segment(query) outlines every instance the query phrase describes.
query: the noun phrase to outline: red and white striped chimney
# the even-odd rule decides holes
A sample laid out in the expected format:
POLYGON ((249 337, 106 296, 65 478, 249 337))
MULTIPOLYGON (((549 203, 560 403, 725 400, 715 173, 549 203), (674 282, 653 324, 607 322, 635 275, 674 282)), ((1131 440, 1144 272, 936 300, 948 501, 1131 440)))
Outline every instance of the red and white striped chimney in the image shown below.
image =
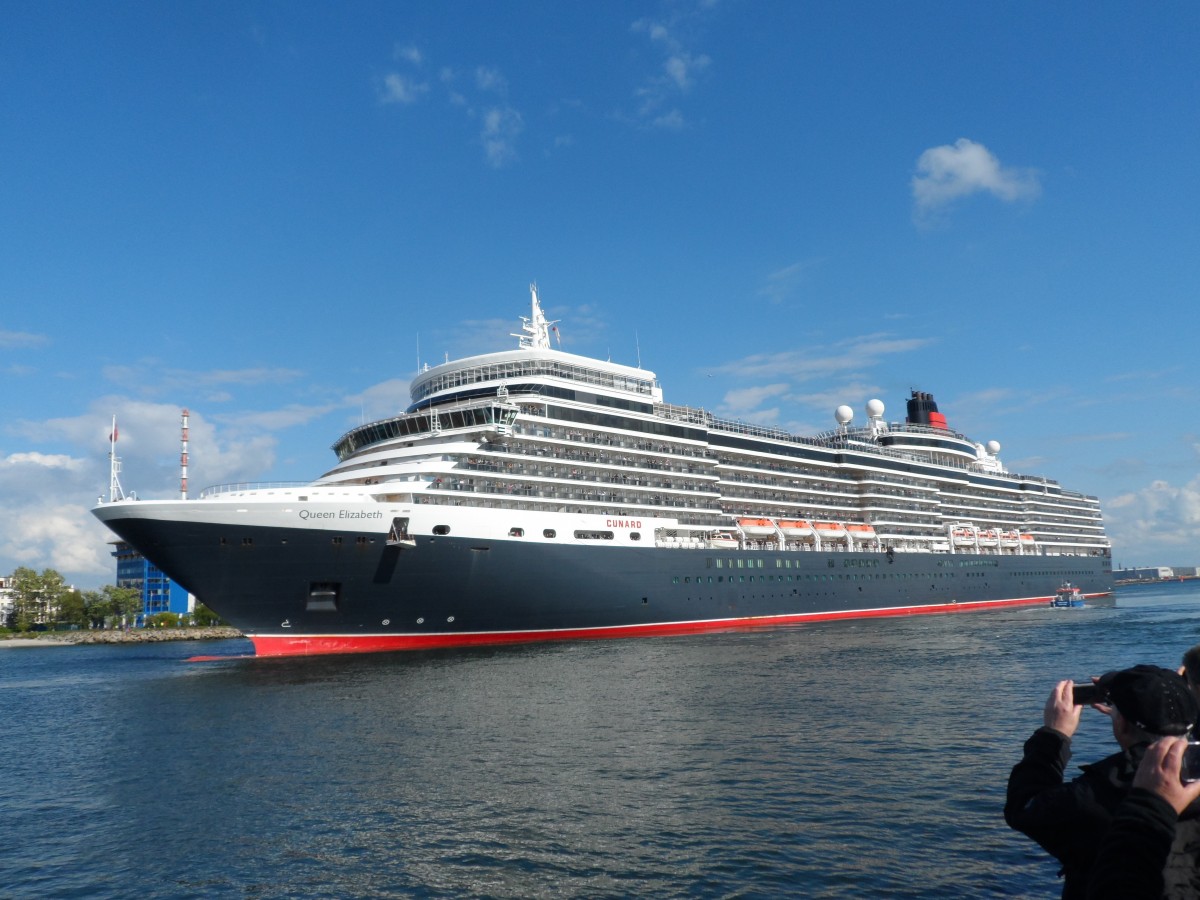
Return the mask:
POLYGON ((188 462, 188 450, 189 430, 188 426, 189 416, 189 411, 185 407, 182 411, 181 428, 181 499, 187 500, 188 462))

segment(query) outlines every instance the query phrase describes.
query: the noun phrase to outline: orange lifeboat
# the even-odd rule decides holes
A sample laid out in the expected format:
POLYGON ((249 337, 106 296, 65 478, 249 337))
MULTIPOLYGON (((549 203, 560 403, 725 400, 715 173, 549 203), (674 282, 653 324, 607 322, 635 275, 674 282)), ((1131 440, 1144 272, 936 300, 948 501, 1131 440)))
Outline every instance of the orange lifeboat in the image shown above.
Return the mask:
POLYGON ((847 523, 845 528, 848 535, 857 545, 861 546, 875 541, 876 537, 876 532, 872 525, 860 523, 847 523))
POLYGON ((1000 543, 1002 547, 1011 548, 1019 545, 1019 536, 1017 532, 1013 531, 1005 531, 1000 534, 1000 543))
POLYGON ((820 538, 825 541, 833 541, 846 539, 847 533, 845 526, 839 522, 812 522, 813 529, 820 538))
POLYGON ((774 524, 770 519, 764 518, 739 518, 737 521, 740 529, 745 535, 758 537, 767 536, 772 536, 777 532, 774 524))
POLYGON ((976 542, 976 536, 972 529, 964 527, 957 527, 952 530, 952 537, 953 543, 957 546, 974 546, 976 542))
POLYGON ((997 533, 993 530, 987 530, 979 532, 979 546, 992 547, 997 546, 999 539, 997 533))
POLYGON ((790 520, 780 519, 778 523, 779 528, 786 537, 791 538, 800 538, 813 536, 813 527, 806 520, 790 520))

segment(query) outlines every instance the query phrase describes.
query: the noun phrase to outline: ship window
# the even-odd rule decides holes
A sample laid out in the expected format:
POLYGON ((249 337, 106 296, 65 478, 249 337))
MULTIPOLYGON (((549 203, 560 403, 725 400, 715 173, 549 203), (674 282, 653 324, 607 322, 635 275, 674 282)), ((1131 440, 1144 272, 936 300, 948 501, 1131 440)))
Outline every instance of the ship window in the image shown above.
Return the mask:
POLYGON ((242 537, 242 546, 251 546, 253 543, 253 539, 248 537, 242 537))
POLYGON ((631 541, 640 541, 640 537, 641 537, 639 532, 632 532, 628 535, 631 541))
POLYGON ((612 540, 614 536, 613 531, 595 531, 578 530, 573 533, 577 540, 612 540))
POLYGON ((543 534, 544 538, 556 538, 556 529, 544 529, 543 534))
POLYGON ((524 534, 524 529, 519 527, 514 527, 509 529, 509 537, 522 537, 524 534))
POLYGON ((446 525, 437 525, 433 527, 432 532, 435 535, 446 535, 450 533, 450 527, 446 525))

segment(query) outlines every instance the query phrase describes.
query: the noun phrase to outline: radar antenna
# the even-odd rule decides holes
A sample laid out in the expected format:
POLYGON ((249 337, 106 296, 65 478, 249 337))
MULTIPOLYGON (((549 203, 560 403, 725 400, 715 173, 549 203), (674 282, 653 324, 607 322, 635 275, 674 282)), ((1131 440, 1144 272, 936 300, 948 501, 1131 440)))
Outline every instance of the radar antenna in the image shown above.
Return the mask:
POLYGON ((511 334, 518 339, 520 349, 551 349, 549 332, 553 328, 557 334, 556 324, 560 320, 548 321, 545 317, 539 302, 536 282, 530 285, 531 297, 531 317, 521 317, 523 323, 522 328, 523 334, 511 334))

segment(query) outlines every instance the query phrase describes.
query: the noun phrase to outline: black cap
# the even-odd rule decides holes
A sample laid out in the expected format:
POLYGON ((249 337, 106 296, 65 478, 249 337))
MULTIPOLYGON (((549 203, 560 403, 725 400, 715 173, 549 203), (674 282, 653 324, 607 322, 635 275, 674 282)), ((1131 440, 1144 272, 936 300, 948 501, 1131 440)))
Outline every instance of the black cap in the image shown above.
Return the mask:
POLYGON ((1109 700, 1124 718, 1146 731, 1156 735, 1176 736, 1187 734, 1200 716, 1200 704, 1181 675, 1172 670, 1150 665, 1138 665, 1128 669, 1108 673, 1100 678, 1099 685, 1107 694, 1109 700))

